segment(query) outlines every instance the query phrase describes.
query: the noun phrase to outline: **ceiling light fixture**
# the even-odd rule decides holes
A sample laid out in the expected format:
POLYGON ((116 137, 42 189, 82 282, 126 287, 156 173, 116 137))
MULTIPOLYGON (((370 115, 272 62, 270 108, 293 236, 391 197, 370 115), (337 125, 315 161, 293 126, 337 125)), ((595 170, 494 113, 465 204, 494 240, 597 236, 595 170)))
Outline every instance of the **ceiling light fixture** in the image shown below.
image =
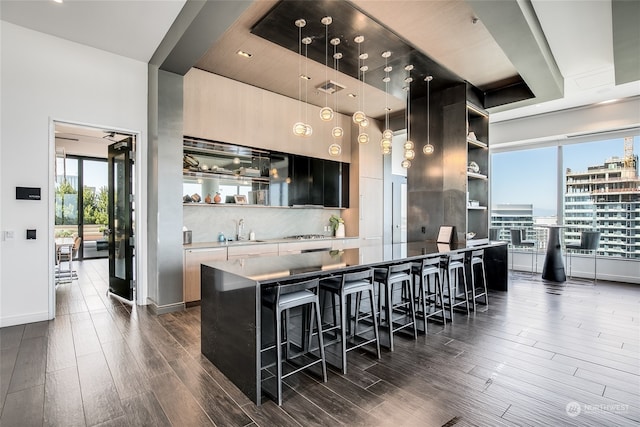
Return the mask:
POLYGON ((426 104, 427 126, 427 144, 423 146, 423 153, 430 156, 434 151, 434 146, 430 144, 430 82, 433 80, 433 76, 429 75, 424 78, 427 84, 426 95, 426 104))
POLYGON ((359 110, 354 113, 352 118, 354 123, 358 124, 359 132, 357 139, 358 143, 365 144, 369 142, 369 135, 362 129, 368 125, 369 121, 366 115, 363 111, 364 107, 364 90, 365 74, 368 69, 368 66, 364 65, 364 61, 368 58, 368 53, 361 53, 361 44, 364 40, 364 36, 356 36, 354 40, 358 45, 358 57, 359 73, 358 77, 360 80, 360 71, 362 74, 360 89, 360 93, 359 110))
POLYGON ((235 53, 245 58, 251 58, 252 56, 252 54, 244 51, 243 50, 239 50, 235 53))
POLYGON ((411 95, 410 97, 411 85, 413 79, 411 76, 411 72, 414 67, 410 64, 404 68, 407 72, 407 76, 404 80, 406 85, 404 88, 407 94, 406 99, 407 99, 406 110, 406 119, 407 139, 404 144, 404 158, 401 164, 402 168, 408 168, 411 166, 411 162, 415 157, 414 144, 411 140, 410 127, 411 116, 410 118, 411 95))
MULTIPOLYGON (((326 16, 321 19, 321 23, 325 26, 325 81, 329 80, 328 79, 328 46, 329 42, 328 37, 328 30, 329 26, 332 22, 332 18, 330 16, 326 16)), ((328 94, 329 93, 325 92, 325 105, 320 111, 320 116, 321 120, 327 122, 332 120, 334 115, 334 111, 328 106, 328 94)))
MULTIPOLYGON (((298 102, 298 116, 299 120, 301 120, 302 114, 301 88, 302 84, 301 80, 302 76, 301 65, 302 47, 302 28, 307 25, 305 19, 299 19, 295 21, 295 24, 298 28, 298 40, 299 44, 298 55, 298 102)), ((304 136, 306 132, 306 125, 302 121, 298 121, 293 126, 293 131, 294 135, 299 136, 304 136)))
POLYGON ((312 127, 309 123, 308 118, 308 82, 311 78, 308 75, 308 45, 312 43, 312 38, 307 36, 307 37, 303 38, 302 42, 305 46, 305 77, 306 75, 305 84, 305 132, 304 136, 308 136, 312 135, 313 131, 312 127))
MULTIPOLYGON (((343 127, 339 126, 338 107, 338 99, 337 90, 333 92, 334 98, 334 110, 335 124, 332 130, 332 136, 336 141, 329 146, 329 154, 332 156, 339 156, 341 153, 341 146, 338 141, 343 137, 344 133, 343 127)), ((337 47, 340 43, 340 38, 334 38, 329 42, 333 45, 334 49, 333 57, 334 63, 335 80, 338 80, 339 60, 343 57, 342 53, 337 52, 337 47)))
POLYGON ((381 145, 381 150, 383 155, 387 155, 391 153, 392 142, 393 132, 389 128, 389 113, 390 109, 388 105, 388 84, 390 80, 389 74, 392 70, 392 67, 388 65, 388 59, 391 55, 391 51, 384 51, 381 56, 385 59, 385 66, 384 70, 385 74, 383 81, 385 84, 385 128, 382 134, 381 145))

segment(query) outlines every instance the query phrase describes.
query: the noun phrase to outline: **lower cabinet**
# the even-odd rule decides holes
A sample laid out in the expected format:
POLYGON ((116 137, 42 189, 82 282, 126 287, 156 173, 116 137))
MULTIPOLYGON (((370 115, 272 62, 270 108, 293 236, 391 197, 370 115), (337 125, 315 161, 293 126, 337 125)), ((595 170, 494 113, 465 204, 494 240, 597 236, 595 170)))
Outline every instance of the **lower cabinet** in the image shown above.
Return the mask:
POLYGON ((185 303, 197 301, 201 300, 201 264, 206 262, 227 260, 227 247, 223 248, 186 249, 184 254, 183 285, 183 294, 185 303))
POLYGON ((266 244, 257 244, 253 245, 249 244, 245 245, 231 246, 228 247, 228 259, 246 258, 251 257, 267 256, 278 255, 278 243, 268 243, 266 244))

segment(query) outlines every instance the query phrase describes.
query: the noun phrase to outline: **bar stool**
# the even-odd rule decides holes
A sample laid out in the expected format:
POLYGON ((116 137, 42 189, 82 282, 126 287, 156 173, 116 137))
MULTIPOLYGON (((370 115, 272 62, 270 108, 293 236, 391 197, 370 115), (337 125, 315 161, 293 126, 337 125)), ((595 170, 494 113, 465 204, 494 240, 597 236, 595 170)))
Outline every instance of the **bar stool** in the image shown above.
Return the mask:
POLYGON ((597 283, 597 250, 599 246, 601 232, 597 231, 582 231, 580 241, 568 243, 565 246, 565 265, 566 263, 566 256, 569 255, 569 275, 571 278, 572 272, 572 262, 571 251, 585 251, 594 253, 594 283, 597 283))
MULTIPOLYGON (((512 249, 519 247, 532 247, 532 265, 531 274, 533 275, 537 270, 537 258, 536 253, 537 241, 533 240, 527 240, 522 238, 525 232, 525 229, 517 228, 510 230, 511 238, 511 243, 512 249), (534 257, 536 261, 536 266, 534 271, 534 257)), ((512 266, 511 270, 515 269, 514 268, 514 263, 513 250, 512 252, 512 266)))
POLYGON ((377 317, 374 303, 375 297, 373 282, 373 268, 361 271, 343 273, 341 277, 324 279, 320 283, 321 289, 332 294, 333 314, 333 323, 331 327, 323 328, 323 332, 327 333, 333 330, 339 330, 341 335, 341 366, 343 374, 347 375, 347 352, 371 344, 375 344, 377 358, 380 359, 380 344, 377 317), (360 321, 370 317, 372 321, 374 338, 369 338, 358 335, 358 325, 360 321), (351 306, 350 295, 356 295, 356 301, 353 334, 350 334, 351 344, 347 340, 347 332, 350 331, 351 316, 347 316, 351 306), (370 300, 370 315, 360 317, 360 306, 363 294, 370 300), (340 323, 337 322, 335 297, 339 297, 340 323))
POLYGON ((400 264, 390 265, 385 268, 375 268, 374 279, 380 285, 378 296, 378 308, 380 316, 379 325, 380 328, 384 327, 388 329, 390 345, 390 350, 394 351, 394 345, 393 334, 401 330, 409 327, 413 327, 413 337, 417 340, 417 330, 415 316, 413 288, 412 262, 409 262, 400 264), (394 303, 394 285, 401 285, 400 300, 394 303), (385 323, 383 326, 382 313, 382 297, 384 293, 385 323), (393 317, 394 312, 398 313, 402 313, 402 317, 393 317), (402 319, 406 321, 403 323, 397 322, 402 319), (410 319, 406 318, 410 315, 410 319))
MULTIPOLYGON (((282 380, 286 377, 320 363, 322 368, 322 378, 325 383, 327 379, 326 363, 323 338, 318 294, 319 286, 319 278, 309 280, 289 282, 282 282, 267 292, 263 292, 262 304, 273 310, 275 316, 276 358, 277 404, 282 405, 282 380), (290 343, 289 334, 291 325, 289 321, 289 310, 298 307, 311 308, 310 316, 302 315, 303 323, 309 320, 309 328, 313 329, 314 317, 318 334, 320 356, 303 365, 289 363, 295 368, 283 375, 283 365, 282 346, 286 345, 285 361, 291 362, 296 357, 290 357, 289 351, 290 343)), ((303 346, 303 351, 295 356, 311 354, 309 350, 310 342, 303 346)), ((306 327, 304 324, 302 329, 303 341, 306 327)), ((274 347, 262 348, 263 352, 271 349, 274 347)))
POLYGON ((417 294, 414 291, 414 296, 417 301, 418 310, 422 310, 416 312, 416 317, 422 318, 424 325, 424 333, 427 334, 427 323, 429 318, 434 316, 441 315, 443 324, 446 324, 446 317, 444 313, 444 303, 441 283, 442 284, 440 267, 441 257, 424 258, 418 263, 413 263, 412 273, 414 277, 414 285, 419 284, 417 294))
POLYGON ((453 313, 454 307, 464 304, 466 309, 467 314, 469 314, 469 305, 465 266, 465 252, 448 254, 441 263, 441 268, 445 274, 447 285, 447 302, 445 305, 449 310, 451 323, 453 323, 453 313), (460 277, 462 277, 463 285, 464 288, 462 293, 460 292, 459 287, 460 277))
POLYGON ((484 262, 484 249, 478 249, 467 252, 468 255, 466 261, 469 265, 471 276, 471 293, 472 309, 476 311, 476 299, 484 296, 484 305, 488 305, 488 296, 485 265, 484 262), (477 283, 475 271, 478 268, 475 266, 480 266, 480 271, 482 274, 482 284, 477 283))

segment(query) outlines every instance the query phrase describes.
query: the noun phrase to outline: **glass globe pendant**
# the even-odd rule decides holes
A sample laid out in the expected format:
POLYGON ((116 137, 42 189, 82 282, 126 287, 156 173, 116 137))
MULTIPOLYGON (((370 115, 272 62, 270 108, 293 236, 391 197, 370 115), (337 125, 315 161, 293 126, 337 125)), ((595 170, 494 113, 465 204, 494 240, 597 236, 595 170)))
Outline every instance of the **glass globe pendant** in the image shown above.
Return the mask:
POLYGON ((434 151, 434 146, 429 143, 427 143, 427 144, 423 146, 423 153, 427 155, 432 154, 434 151))
POLYGON ((411 140, 407 140, 404 144, 404 146, 403 146, 405 150, 412 150, 414 148, 414 144, 411 140))
POLYGON ((344 133, 344 131, 342 127, 337 126, 332 129, 332 134, 333 138, 339 138, 343 137, 344 133))
POLYGON ((336 157, 334 156, 339 156, 341 153, 341 146, 338 144, 334 143, 329 146, 329 150, 328 150, 330 155, 336 157))
POLYGON ((358 143, 363 144, 365 144, 369 142, 369 135, 363 132, 362 132, 357 136, 358 143))
POLYGON ((312 135, 313 134, 313 130, 311 125, 309 124, 305 124, 305 130, 303 136, 307 137, 312 135))
POLYGON ((401 167, 407 169, 411 166, 411 162, 407 159, 404 159, 401 163, 401 167))
POLYGON ((306 126, 304 123, 300 122, 296 122, 293 127, 293 131, 294 135, 299 136, 305 136, 306 130, 306 126))
POLYGON ((390 140, 392 139, 393 135, 393 131, 389 129, 385 129, 382 134, 383 139, 390 140))
POLYGON ((320 117, 322 121, 330 121, 333 119, 334 115, 333 109, 329 107, 323 107, 320 111, 320 117))
POLYGON ((415 157, 415 151, 413 150, 406 150, 404 154, 405 158, 409 160, 413 160, 415 157))
POLYGON ((356 111, 353 115, 352 118, 353 122, 357 124, 359 124, 364 120, 366 119, 366 116, 364 112, 360 111, 356 111))

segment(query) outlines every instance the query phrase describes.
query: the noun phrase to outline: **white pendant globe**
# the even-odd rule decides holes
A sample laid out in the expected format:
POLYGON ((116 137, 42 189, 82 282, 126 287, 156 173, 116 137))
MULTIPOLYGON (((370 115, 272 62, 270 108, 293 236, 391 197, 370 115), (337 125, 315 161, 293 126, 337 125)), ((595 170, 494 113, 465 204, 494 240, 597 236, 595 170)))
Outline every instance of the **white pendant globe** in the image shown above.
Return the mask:
POLYGON ((369 121, 368 118, 365 117, 359 124, 361 127, 366 127, 369 125, 369 121))
POLYGON ((333 138, 339 138, 343 137, 344 133, 344 131, 342 127, 337 126, 332 129, 332 134, 333 138))
POLYGON ((383 139, 391 140, 393 136, 393 131, 389 129, 385 129, 382 134, 383 139))
POLYGON ((308 124, 305 124, 305 129, 304 136, 307 137, 312 135, 313 131, 312 126, 308 124))
POLYGON ((401 162, 401 166, 406 169, 407 169, 411 166, 411 162, 409 160, 405 159, 401 162))
POLYGON ((334 114, 333 110, 329 107, 323 107, 320 111, 320 117, 322 121, 329 121, 333 119, 334 115, 334 114))
POLYGON ((352 118, 353 122, 357 124, 360 124, 366 117, 365 113, 361 111, 357 111, 353 114, 352 118))
POLYGON ((381 151, 383 155, 387 155, 391 153, 391 147, 382 147, 382 150, 381 151))
POLYGON ((412 150, 414 148, 414 144, 411 140, 407 140, 404 144, 404 149, 407 150, 412 150))
POLYGON ((304 123, 300 122, 296 122, 293 126, 293 131, 294 135, 299 136, 305 136, 306 129, 306 125, 304 123))
POLYGON ((339 156, 341 153, 341 146, 338 144, 335 143, 330 145, 328 150, 330 155, 336 157, 334 156, 339 156))
POLYGON ((380 144, 382 148, 391 147, 392 143, 392 141, 388 139, 382 139, 380 144))
POLYGON ((357 138, 358 143, 363 144, 365 144, 369 142, 369 135, 363 132, 364 133, 360 133, 357 138))
POLYGON ((432 154, 434 151, 434 146, 429 143, 423 146, 423 153, 427 155, 432 154))
POLYGON ((404 157, 409 160, 413 160, 415 157, 415 151, 411 149, 412 150, 405 150, 404 157))

